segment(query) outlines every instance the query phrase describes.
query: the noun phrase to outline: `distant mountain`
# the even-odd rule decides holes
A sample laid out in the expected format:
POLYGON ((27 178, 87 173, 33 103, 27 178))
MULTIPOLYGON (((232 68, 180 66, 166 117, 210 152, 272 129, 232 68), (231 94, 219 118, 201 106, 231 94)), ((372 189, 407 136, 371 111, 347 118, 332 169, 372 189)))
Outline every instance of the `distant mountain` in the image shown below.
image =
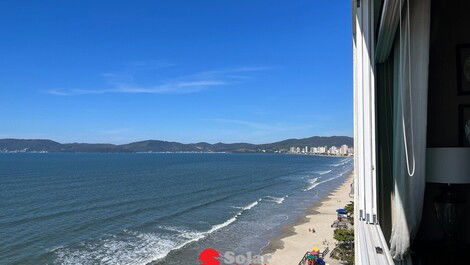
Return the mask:
POLYGON ((310 146, 340 146, 344 144, 351 146, 353 145, 353 138, 344 136, 334 136, 328 137, 314 136, 314 137, 298 139, 289 139, 278 142, 266 144, 234 143, 221 143, 211 144, 204 142, 188 144, 156 140, 148 140, 119 145, 111 144, 66 143, 62 144, 51 140, 43 139, 0 139, 0 152, 12 152, 16 151, 31 152, 102 152, 106 153, 111 152, 265 152, 286 151, 292 146, 301 147, 310 146))

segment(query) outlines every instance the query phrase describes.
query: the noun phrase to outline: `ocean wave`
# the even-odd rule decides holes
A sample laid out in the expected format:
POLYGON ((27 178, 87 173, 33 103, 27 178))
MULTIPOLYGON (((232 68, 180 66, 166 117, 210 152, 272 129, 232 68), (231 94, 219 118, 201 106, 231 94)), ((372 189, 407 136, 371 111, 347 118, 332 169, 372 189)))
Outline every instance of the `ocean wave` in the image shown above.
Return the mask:
POLYGON ((287 196, 288 198, 288 195, 287 195, 283 197, 282 197, 266 196, 265 198, 278 204, 282 204, 284 201, 287 196))
POLYGON ((349 158, 348 158, 341 160, 339 163, 333 164, 330 166, 336 167, 340 166, 345 165, 349 162, 350 162, 351 159, 349 158))
POLYGON ((246 210, 247 210, 251 209, 257 205, 258 205, 258 203, 263 199, 258 199, 258 200, 254 202, 247 205, 247 206, 240 208, 245 211, 246 210))
POLYGON ((173 248, 177 247, 178 242, 170 238, 151 233, 140 233, 127 231, 122 236, 110 236, 95 242, 81 243, 78 248, 61 248, 54 251, 56 258, 53 264, 70 265, 80 264, 83 265, 102 264, 109 265, 122 265, 126 264, 133 265, 143 265, 155 260, 164 258, 173 248))
POLYGON ((242 207, 240 212, 239 212, 234 216, 223 223, 212 226, 212 228, 206 232, 205 231, 205 235, 211 234, 212 233, 231 224, 236 221, 238 217, 242 215, 244 212, 249 210, 256 206, 262 200, 261 198, 256 201, 251 203, 246 206, 242 207))
POLYGON ((319 178, 320 177, 316 177, 316 178, 311 179, 307 182, 309 182, 309 186, 308 187, 304 189, 304 191, 308 191, 314 188, 318 185, 320 184, 318 183, 317 182, 319 178))
POLYGON ((343 172, 334 176, 334 177, 324 180, 317 182, 318 181, 318 177, 316 178, 314 178, 308 181, 309 182, 309 186, 306 188, 302 190, 304 191, 308 191, 316 187, 321 184, 328 182, 341 177, 345 175, 346 173, 350 172, 349 170, 344 172, 343 172))
POLYGON ((262 199, 258 199, 258 200, 251 203, 245 206, 232 206, 232 208, 244 210, 248 210, 256 206, 262 199))
POLYGON ((315 174, 322 175, 330 173, 332 170, 327 170, 325 171, 318 171, 314 172, 315 174))
POLYGON ((162 260, 172 251, 178 250, 191 243, 198 241, 219 230, 235 222, 244 212, 249 210, 256 206, 263 199, 258 200, 240 208, 241 210, 232 217, 222 223, 214 225, 207 231, 194 231, 179 227, 161 226, 159 228, 173 233, 169 235, 153 233, 141 233, 134 231, 124 230, 123 234, 110 236, 94 242, 82 243, 78 249, 71 248, 60 247, 50 250, 56 257, 55 264, 68 265, 82 264, 83 265, 99 264, 112 265, 122 265, 126 264, 133 265, 144 265, 154 261, 162 260))
MULTIPOLYGON (((258 200, 240 208, 242 210, 231 218, 222 223, 214 225, 208 230, 204 232, 199 232, 189 231, 182 229, 171 229, 166 228, 167 230, 174 231, 178 232, 189 240, 179 245, 166 253, 164 257, 169 254, 170 251, 179 249, 185 246, 190 243, 198 241, 219 230, 235 222, 238 218, 240 216, 246 211, 251 209, 257 205, 263 199, 258 199, 258 200)), ((163 258, 158 258, 161 259, 163 258)))

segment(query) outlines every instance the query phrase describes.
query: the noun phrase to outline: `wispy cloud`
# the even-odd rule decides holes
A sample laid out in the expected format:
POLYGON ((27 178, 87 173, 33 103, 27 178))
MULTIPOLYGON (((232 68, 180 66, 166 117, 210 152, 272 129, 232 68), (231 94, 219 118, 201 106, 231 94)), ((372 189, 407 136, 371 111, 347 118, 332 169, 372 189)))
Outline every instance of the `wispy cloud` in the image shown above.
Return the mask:
MULTIPOLYGON (((249 73, 268 70, 270 67, 240 67, 236 68, 204 71, 165 80, 157 81, 155 85, 141 85, 135 80, 135 73, 130 72, 120 73, 109 72, 101 74, 108 88, 86 89, 52 89, 47 91, 48 94, 59 96, 67 96, 91 94, 123 93, 136 94, 185 94, 199 92, 214 87, 229 85, 250 78, 249 73)), ((134 71, 139 71, 134 68, 142 67, 153 68, 169 67, 173 65, 166 64, 139 62, 133 63, 134 71)))

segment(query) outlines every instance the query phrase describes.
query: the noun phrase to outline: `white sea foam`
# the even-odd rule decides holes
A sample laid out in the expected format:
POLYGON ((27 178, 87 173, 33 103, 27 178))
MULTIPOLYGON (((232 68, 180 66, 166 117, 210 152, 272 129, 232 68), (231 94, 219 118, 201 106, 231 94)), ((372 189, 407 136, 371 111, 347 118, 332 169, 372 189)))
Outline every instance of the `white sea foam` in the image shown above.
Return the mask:
POLYGON ((334 177, 324 180, 317 182, 318 181, 318 177, 313 179, 309 180, 309 186, 302 191, 308 191, 316 187, 321 184, 325 183, 343 176, 349 171, 345 171, 345 172, 339 174, 334 176, 334 177))
POLYGON ((282 204, 284 201, 287 196, 288 198, 287 194, 286 196, 282 197, 266 196, 265 198, 278 204, 282 204))
POLYGON ((241 212, 235 216, 229 219, 223 223, 215 225, 209 230, 205 233, 206 235, 210 234, 214 232, 231 224, 237 220, 237 217, 241 215, 241 212))
POLYGON ((123 239, 116 236, 111 236, 92 243, 85 243, 81 244, 80 248, 61 248, 54 251, 56 257, 55 264, 72 265, 78 264, 85 265, 93 264, 120 265, 128 264, 131 265, 143 265, 155 260, 165 257, 173 248, 177 247, 178 243, 176 240, 166 238, 156 234, 150 233, 127 232, 123 239))
POLYGON ((241 208, 241 210, 232 217, 222 223, 214 225, 207 231, 192 231, 177 227, 170 227, 160 226, 160 229, 166 230, 172 232, 177 235, 165 235, 153 233, 141 233, 133 231, 123 230, 124 236, 119 236, 113 235, 92 243, 82 243, 80 248, 66 248, 60 247, 51 251, 56 255, 55 264, 70 265, 80 264, 83 265, 99 264, 112 265, 144 265, 165 258, 171 251, 179 249, 193 242, 198 241, 219 230, 233 223, 246 211, 251 209, 257 205, 263 199, 260 199, 241 208))
POLYGON ((224 222, 223 223, 212 226, 208 231, 202 232, 194 232, 183 230, 172 230, 174 231, 178 231, 185 237, 191 240, 189 240, 175 248, 173 249, 178 249, 183 247, 188 244, 193 242, 198 241, 204 238, 212 233, 217 231, 235 222, 239 216, 240 216, 246 211, 251 209, 257 205, 263 199, 258 199, 258 200, 243 207, 241 207, 241 211, 236 214, 236 215, 224 222))
POLYGON ((306 191, 310 190, 314 188, 318 185, 317 180, 318 182, 319 177, 317 177, 312 179, 311 179, 307 182, 309 182, 309 186, 308 187, 303 190, 306 191))
POLYGON ((324 175, 329 173, 333 170, 327 170, 325 171, 318 171, 314 172, 315 174, 324 175))
POLYGON ((252 203, 251 203, 248 205, 244 207, 241 207, 242 210, 247 210, 251 209, 257 205, 258 205, 258 203, 263 199, 258 199, 258 200, 252 203))
POLYGON ((214 225, 207 231, 203 232, 195 232, 183 230, 175 230, 177 231, 184 235, 185 235, 186 238, 190 239, 176 248, 174 249, 178 249, 190 243, 197 241, 204 238, 210 234, 219 230, 225 227, 226 227, 236 221, 238 217, 242 215, 245 211, 249 210, 256 206, 263 199, 259 199, 256 201, 251 203, 246 206, 242 207, 240 212, 239 212, 234 216, 226 221, 220 224, 214 225))
POLYGON ((336 164, 332 164, 331 166, 336 167, 341 166, 347 164, 351 159, 349 158, 347 158, 340 161, 340 162, 336 164))

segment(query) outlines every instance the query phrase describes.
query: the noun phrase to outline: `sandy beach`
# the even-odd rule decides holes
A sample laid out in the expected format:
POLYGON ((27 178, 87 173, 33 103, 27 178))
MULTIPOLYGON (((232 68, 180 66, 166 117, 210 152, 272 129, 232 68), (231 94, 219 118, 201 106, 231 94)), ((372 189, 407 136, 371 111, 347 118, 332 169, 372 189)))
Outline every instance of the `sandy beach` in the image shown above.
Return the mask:
MULTIPOLYGON (((297 265, 305 253, 315 247, 319 247, 322 251, 328 246, 330 251, 335 247, 335 241, 333 237, 334 228, 331 228, 331 224, 337 219, 336 209, 342 208, 354 199, 349 196, 353 179, 352 172, 345 181, 338 188, 333 191, 326 197, 306 212, 306 216, 302 217, 294 224, 284 228, 280 236, 271 240, 270 244, 264 249, 262 254, 267 254, 272 256, 269 263, 271 265, 297 265), (316 232, 311 232, 313 228, 316 232)), ((328 253, 325 258, 326 264, 333 265, 341 264, 340 261, 330 258, 328 253)))

